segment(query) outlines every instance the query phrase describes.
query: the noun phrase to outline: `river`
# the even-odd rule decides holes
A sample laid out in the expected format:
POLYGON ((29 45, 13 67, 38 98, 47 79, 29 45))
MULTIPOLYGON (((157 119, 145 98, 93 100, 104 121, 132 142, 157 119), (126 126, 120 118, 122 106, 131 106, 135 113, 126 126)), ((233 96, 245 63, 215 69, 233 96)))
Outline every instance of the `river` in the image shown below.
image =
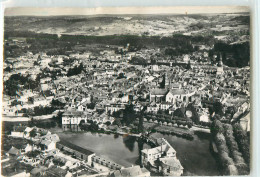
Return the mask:
MULTIPOLYGON (((64 132, 60 131, 56 133, 60 136, 60 138, 82 147, 90 150, 94 152, 98 155, 111 160, 117 163, 126 167, 130 167, 131 165, 138 164, 139 152, 139 147, 135 137, 126 137, 122 136, 93 133, 87 132, 88 133, 76 132, 64 132)), ((163 135, 159 133, 154 133, 153 136, 156 137, 163 137, 170 143, 177 153, 177 157, 180 161, 184 168, 184 174, 189 175, 210 176, 214 175, 215 176, 219 174, 216 162, 209 149, 210 141, 209 142, 210 136, 206 133, 195 133, 194 140, 188 140, 178 137, 170 135, 163 135)), ((149 148, 149 145, 144 144, 143 148, 149 148)))

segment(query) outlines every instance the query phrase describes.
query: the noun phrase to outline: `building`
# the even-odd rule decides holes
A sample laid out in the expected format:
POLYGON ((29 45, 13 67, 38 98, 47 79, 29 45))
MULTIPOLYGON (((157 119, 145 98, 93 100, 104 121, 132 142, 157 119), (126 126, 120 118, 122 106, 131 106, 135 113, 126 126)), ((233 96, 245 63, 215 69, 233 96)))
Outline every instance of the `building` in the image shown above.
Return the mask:
POLYGON ((218 64, 217 71, 216 75, 217 74, 218 75, 222 75, 224 72, 223 68, 223 64, 221 54, 220 56, 220 60, 218 64))
POLYGON ((149 149, 143 149, 141 152, 141 163, 145 166, 156 169, 156 170, 164 175, 176 176, 180 176, 183 172, 183 168, 180 162, 177 158, 175 149, 163 138, 159 139, 157 139, 157 143, 159 146, 149 149), (159 160, 159 164, 155 162, 159 160))
POLYGON ((196 93, 194 92, 189 93, 187 92, 186 94, 185 90, 181 89, 152 89, 150 92, 150 102, 166 102, 174 104, 178 103, 176 102, 178 101, 186 103, 188 103, 192 101, 192 96, 196 93))
POLYGON ((87 122, 87 115, 85 114, 83 113, 85 112, 73 110, 68 110, 65 112, 64 113, 62 117, 62 124, 65 125, 79 125, 82 120, 85 122, 87 122))
POLYGON ((161 171, 164 177, 165 176, 181 176, 183 173, 183 169, 184 169, 181 164, 179 160, 177 158, 165 157, 159 159, 160 163, 159 171, 161 171))
POLYGON ((251 131, 250 130, 250 112, 247 112, 239 121, 242 128, 244 130, 247 132, 251 131))
POLYGON ((176 103, 178 99, 186 102, 188 98, 185 93, 184 90, 177 89, 175 90, 169 90, 167 94, 166 95, 166 102, 172 103, 176 103))
POLYGON ((108 104, 110 105, 106 105, 106 113, 110 112, 112 115, 113 112, 117 112, 117 111, 125 109, 125 105, 123 104, 108 104))
POLYGON ((19 126, 17 127, 16 127, 14 131, 11 132, 11 136, 16 137, 24 138, 25 134, 24 132, 25 132, 26 127, 19 126))
POLYGON ((56 142, 49 140, 43 140, 40 142, 40 146, 42 150, 49 151, 57 149, 56 148, 56 142))
POLYGON ((19 155, 20 154, 20 150, 19 150, 16 148, 12 146, 7 153, 8 156, 12 155, 13 156, 19 155))
POLYGON ((150 92, 150 102, 154 102, 152 101, 158 102, 165 101, 165 95, 167 94, 168 90, 166 89, 152 89, 150 92))
POLYGON ((164 153, 168 157, 176 157, 176 152, 170 145, 166 144, 163 144, 159 146, 154 148, 148 149, 143 149, 142 152, 142 162, 145 166, 146 165, 149 163, 153 164, 155 160, 156 160, 162 157, 164 153))
POLYGON ((72 153, 78 158, 84 160, 85 160, 89 163, 93 162, 92 161, 92 157, 95 156, 95 153, 91 151, 86 149, 73 144, 66 141, 61 141, 57 143, 57 148, 61 150, 62 151, 66 151, 72 153))
POLYGON ((126 177, 146 177, 150 176, 150 172, 145 168, 141 168, 140 166, 131 166, 133 167, 124 168, 120 170, 113 171, 113 172, 109 174, 109 177, 121 177, 119 176, 126 177))

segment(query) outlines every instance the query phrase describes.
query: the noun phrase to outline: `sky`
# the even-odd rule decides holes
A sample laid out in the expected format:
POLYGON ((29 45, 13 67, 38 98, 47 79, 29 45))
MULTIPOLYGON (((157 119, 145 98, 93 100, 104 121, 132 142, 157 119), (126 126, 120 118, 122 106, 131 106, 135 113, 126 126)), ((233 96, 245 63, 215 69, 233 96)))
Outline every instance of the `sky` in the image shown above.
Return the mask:
POLYGON ((213 13, 230 13, 249 12, 249 8, 245 6, 176 6, 174 7, 97 7, 93 8, 65 7, 48 8, 44 7, 20 7, 6 8, 4 12, 4 16, 20 16, 24 15, 41 16, 45 16, 68 15, 84 15, 107 14, 185 14, 186 12, 189 14, 213 13))

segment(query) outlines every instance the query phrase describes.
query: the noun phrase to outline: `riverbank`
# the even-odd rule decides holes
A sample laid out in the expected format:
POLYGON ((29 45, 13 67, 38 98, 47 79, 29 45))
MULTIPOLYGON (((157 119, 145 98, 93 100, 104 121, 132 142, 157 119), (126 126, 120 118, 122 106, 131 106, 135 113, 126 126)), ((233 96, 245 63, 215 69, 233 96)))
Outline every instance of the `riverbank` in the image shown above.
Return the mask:
POLYGON ((169 126, 159 125, 155 123, 151 123, 145 122, 144 125, 145 129, 150 130, 149 134, 150 133, 158 132, 164 134, 173 135, 184 138, 192 140, 194 135, 194 131, 191 129, 184 127, 175 127, 169 126))
MULTIPOLYGON (((140 150, 152 147, 145 143, 139 144, 138 141, 139 138, 130 134, 124 134, 112 133, 108 134, 104 133, 84 132, 72 132, 68 131, 64 132, 60 128, 58 131, 55 127, 55 131, 60 137, 60 138, 82 147, 84 147, 94 152, 100 156, 105 158, 110 159, 115 162, 126 167, 130 167, 133 165, 137 165, 140 159, 140 150)), ((192 140, 176 136, 169 134, 164 134, 157 132, 150 134, 156 138, 165 138, 177 152, 177 156, 184 168, 185 169, 184 174, 189 176, 194 175, 200 175, 215 176, 219 175, 218 170, 215 159, 209 149, 210 145, 210 138, 209 134, 202 132, 195 132, 194 137, 192 140)))
MULTIPOLYGON (((11 122, 27 122, 31 120, 32 119, 28 117, 16 116, 2 116, 2 121, 11 122)), ((35 116, 33 116, 33 119, 36 120, 42 120, 51 119, 52 117, 58 115, 56 114, 48 114, 50 115, 35 116)))

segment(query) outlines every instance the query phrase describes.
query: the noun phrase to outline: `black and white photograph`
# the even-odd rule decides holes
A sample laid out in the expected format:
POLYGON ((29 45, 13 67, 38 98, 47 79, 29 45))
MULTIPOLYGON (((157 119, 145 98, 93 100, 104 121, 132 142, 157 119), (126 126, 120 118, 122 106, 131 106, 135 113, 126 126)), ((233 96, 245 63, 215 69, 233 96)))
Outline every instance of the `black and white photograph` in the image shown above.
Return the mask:
POLYGON ((133 7, 85 8, 65 7, 55 8, 33 7, 18 7, 6 8, 4 12, 3 73, 1 155, 1 175, 18 177, 127 177, 172 176, 237 176, 250 174, 250 124, 250 53, 251 49, 250 8, 246 6, 174 6, 170 7, 133 7))

